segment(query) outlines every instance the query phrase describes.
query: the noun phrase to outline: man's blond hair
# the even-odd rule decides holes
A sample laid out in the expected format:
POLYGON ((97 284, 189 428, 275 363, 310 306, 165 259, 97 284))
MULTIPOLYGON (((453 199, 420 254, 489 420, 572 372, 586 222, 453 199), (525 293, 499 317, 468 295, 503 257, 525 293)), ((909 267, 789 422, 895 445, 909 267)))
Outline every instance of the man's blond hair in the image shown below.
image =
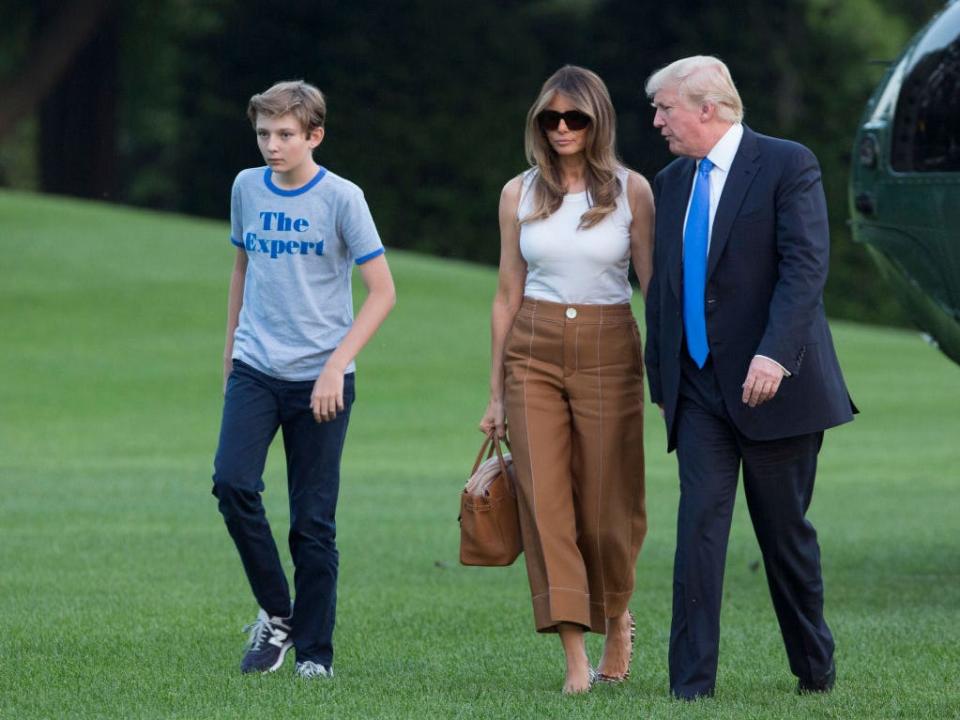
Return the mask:
POLYGON ((720 59, 710 56, 693 56, 678 60, 653 73, 646 82, 645 89, 647 96, 651 98, 664 86, 675 86, 679 95, 695 105, 707 103, 717 106, 717 118, 732 123, 742 122, 744 114, 743 104, 727 66, 720 59))

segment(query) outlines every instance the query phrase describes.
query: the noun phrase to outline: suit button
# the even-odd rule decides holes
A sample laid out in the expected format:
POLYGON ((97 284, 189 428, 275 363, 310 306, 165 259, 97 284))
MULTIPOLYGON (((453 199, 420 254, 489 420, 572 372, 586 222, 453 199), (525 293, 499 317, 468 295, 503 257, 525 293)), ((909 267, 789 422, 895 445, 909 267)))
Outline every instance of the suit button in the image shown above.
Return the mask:
POLYGON ((571 320, 576 318, 578 314, 576 308, 568 307, 565 312, 566 317, 571 320))
POLYGON ((707 305, 714 305, 716 302, 716 298, 711 298, 707 299, 707 305))

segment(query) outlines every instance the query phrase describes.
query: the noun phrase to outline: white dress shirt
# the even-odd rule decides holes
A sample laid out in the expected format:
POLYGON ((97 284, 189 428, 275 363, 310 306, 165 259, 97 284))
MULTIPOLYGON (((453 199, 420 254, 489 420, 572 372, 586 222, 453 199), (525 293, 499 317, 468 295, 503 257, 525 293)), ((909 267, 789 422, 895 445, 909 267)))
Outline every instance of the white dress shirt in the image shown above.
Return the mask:
MULTIPOLYGON (((707 248, 709 253, 710 242, 712 238, 712 228, 722 192, 729 172, 743 136, 743 125, 735 122, 727 131, 706 156, 714 165, 709 176, 710 195, 709 212, 709 224, 707 248)), ((695 172, 691 187, 684 222, 685 227, 697 175, 695 172)), ((697 168, 699 171, 700 160, 697 160, 697 168)))

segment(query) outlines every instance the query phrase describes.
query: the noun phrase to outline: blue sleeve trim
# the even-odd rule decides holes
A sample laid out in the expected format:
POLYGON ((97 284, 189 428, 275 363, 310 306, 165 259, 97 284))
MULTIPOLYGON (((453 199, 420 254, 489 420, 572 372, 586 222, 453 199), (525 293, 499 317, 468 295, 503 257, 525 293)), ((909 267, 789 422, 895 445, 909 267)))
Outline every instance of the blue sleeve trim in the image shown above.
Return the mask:
POLYGON ((375 251, 356 259, 355 261, 356 265, 361 265, 381 255, 385 254, 385 249, 382 247, 375 251))
POLYGON ((272 178, 272 170, 268 165, 264 172, 263 179, 266 186, 270 191, 279 196, 286 197, 292 197, 300 195, 307 192, 320 182, 327 173, 326 169, 320 166, 314 177, 306 184, 299 188, 288 190, 280 188, 273 183, 272 178))
POLYGON ((235 239, 231 236, 230 239, 231 243, 235 246, 241 249, 245 247, 243 243, 235 239))

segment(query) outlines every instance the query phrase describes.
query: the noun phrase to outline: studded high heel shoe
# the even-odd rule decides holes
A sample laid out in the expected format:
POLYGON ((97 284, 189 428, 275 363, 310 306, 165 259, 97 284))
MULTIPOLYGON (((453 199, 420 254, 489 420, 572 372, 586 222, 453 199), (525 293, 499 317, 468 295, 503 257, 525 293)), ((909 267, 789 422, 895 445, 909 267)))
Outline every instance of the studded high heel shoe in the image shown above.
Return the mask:
POLYGON ((594 683, 598 683, 617 684, 625 682, 630 676, 630 665, 632 662, 633 651, 636 634, 636 626, 635 619, 631 611, 627 610, 630 623, 630 648, 628 664, 626 671, 621 675, 608 675, 595 670, 592 679, 594 683))

